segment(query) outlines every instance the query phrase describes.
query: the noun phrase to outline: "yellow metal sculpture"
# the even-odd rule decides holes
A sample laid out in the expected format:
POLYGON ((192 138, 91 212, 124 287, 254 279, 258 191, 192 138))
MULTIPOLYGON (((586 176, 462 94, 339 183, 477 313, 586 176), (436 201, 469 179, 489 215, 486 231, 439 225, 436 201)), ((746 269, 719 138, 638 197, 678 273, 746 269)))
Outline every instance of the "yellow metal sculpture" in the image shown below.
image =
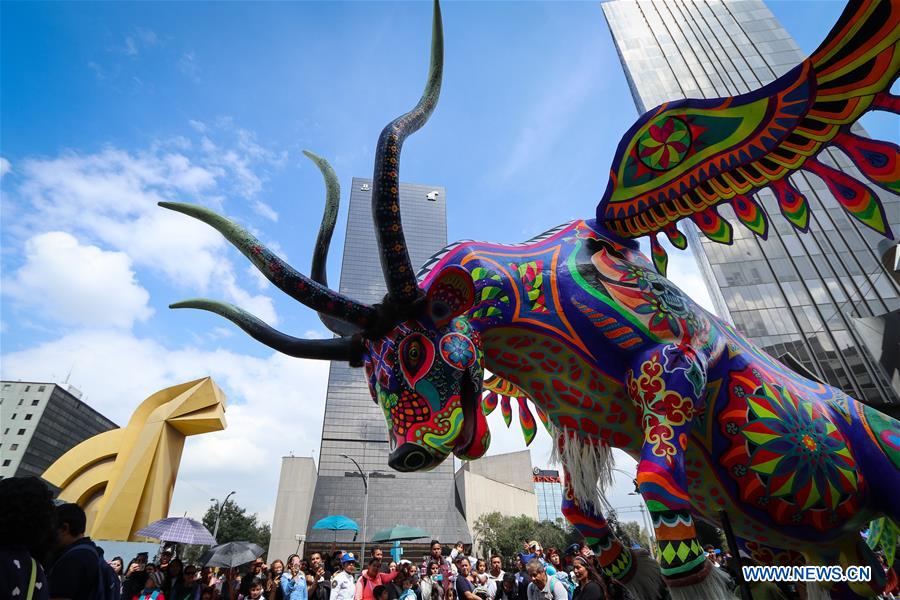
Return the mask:
POLYGON ((126 427, 108 431, 87 439, 64 454, 45 471, 42 478, 61 489, 60 500, 77 503, 85 509, 88 519, 87 533, 95 539, 118 540, 135 540, 135 532, 153 521, 167 517, 186 436, 223 430, 225 426, 225 395, 210 377, 206 377, 157 391, 139 405, 126 427))

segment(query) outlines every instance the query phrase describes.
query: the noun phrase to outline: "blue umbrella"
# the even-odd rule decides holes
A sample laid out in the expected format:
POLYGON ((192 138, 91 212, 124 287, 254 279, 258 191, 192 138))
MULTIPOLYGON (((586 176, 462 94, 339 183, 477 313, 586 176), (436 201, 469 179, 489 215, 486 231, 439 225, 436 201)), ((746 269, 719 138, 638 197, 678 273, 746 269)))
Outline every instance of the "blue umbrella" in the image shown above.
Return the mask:
POLYGON ((358 531, 359 528, 356 522, 346 516, 340 515, 331 515, 320 520, 313 525, 313 529, 322 529, 335 531, 342 530, 347 530, 358 531))

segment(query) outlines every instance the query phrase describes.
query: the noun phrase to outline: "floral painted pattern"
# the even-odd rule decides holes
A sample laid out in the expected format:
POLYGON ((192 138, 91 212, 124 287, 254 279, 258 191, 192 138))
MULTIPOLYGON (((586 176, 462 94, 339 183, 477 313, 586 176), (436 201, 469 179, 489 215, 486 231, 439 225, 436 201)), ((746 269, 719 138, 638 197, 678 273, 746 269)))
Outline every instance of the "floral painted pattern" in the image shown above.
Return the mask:
POLYGON ((743 499, 766 510, 781 524, 808 523, 823 531, 855 511, 853 505, 863 484, 858 466, 845 438, 832 419, 831 415, 814 402, 798 397, 785 388, 762 378, 757 370, 749 368, 730 376, 730 401, 722 429, 731 444, 731 450, 722 455, 723 464, 738 482, 743 499))
POLYGON ((690 149, 691 139, 691 133, 689 127, 681 118, 666 116, 651 124, 644 134, 640 137, 637 143, 637 151, 639 159, 648 167, 655 170, 667 170, 682 162, 690 149))
POLYGON ((462 370, 466 369, 474 363, 476 356, 475 348, 471 340, 461 333, 448 333, 441 338, 440 345, 440 351, 443 358, 447 363, 457 369, 462 370))

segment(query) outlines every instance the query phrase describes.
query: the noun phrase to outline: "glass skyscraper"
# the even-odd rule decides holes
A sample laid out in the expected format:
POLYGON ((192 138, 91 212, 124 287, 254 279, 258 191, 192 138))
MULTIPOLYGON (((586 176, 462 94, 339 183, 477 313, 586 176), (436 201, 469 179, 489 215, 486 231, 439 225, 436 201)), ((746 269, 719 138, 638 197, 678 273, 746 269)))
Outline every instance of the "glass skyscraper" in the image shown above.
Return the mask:
MULTIPOLYGON (((899 398, 876 361, 867 353, 853 318, 875 317, 900 308, 900 288, 881 265, 878 243, 884 239, 846 214, 818 177, 802 172, 791 176, 791 183, 806 196, 811 210, 809 233, 799 235, 781 214, 773 192, 764 189, 755 196, 769 216, 769 240, 763 241, 741 225, 728 204, 717 207, 722 217, 734 224, 734 244, 728 247, 706 239, 687 218, 681 222, 713 298, 717 312, 776 358, 790 353, 819 378, 874 406, 897 403, 899 398)), ((736 95, 763 87, 807 58, 761 0, 613 0, 601 4, 615 43, 639 114, 662 103, 685 98, 713 98, 736 95)), ((894 231, 900 230, 900 197, 872 186, 884 203, 887 219, 894 231)), ((836 149, 821 153, 820 161, 864 180, 846 156, 836 149)), ((866 135, 858 124, 853 132, 866 135)))
MULTIPOLYGON (((414 473, 394 472, 387 465, 389 451, 388 432, 383 412, 371 397, 362 369, 352 368, 343 362, 331 362, 316 486, 309 522, 311 526, 325 516, 339 514, 350 517, 361 526, 357 543, 362 541, 364 506, 363 483, 354 464, 342 455, 352 457, 366 473, 375 472, 369 479, 367 536, 370 540, 375 532, 399 524, 418 527, 444 542, 472 541, 457 500, 452 456, 433 471, 414 473)), ((368 303, 381 302, 386 292, 376 241, 371 208, 371 180, 353 177, 339 291, 353 298, 368 303)), ((413 265, 418 267, 447 244, 446 207, 445 193, 443 187, 403 183, 399 191, 401 211, 407 245, 413 265)), ((333 542, 334 532, 310 529, 307 538, 309 543, 333 542)), ((338 542, 349 542, 353 535, 342 532, 337 535, 338 542)))
POLYGON ((533 482, 537 503, 539 520, 562 524, 566 523, 562 510, 562 483, 558 471, 542 469, 535 467, 533 471, 533 482))

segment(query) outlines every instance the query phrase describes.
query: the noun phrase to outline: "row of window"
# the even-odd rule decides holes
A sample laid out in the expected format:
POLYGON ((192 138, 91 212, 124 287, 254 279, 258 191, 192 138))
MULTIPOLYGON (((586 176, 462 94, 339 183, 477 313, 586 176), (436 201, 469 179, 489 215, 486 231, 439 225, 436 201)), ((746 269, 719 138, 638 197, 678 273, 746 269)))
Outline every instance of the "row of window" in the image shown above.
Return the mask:
MULTIPOLYGON (((4 383, 2 389, 6 390, 7 389, 11 388, 13 384, 11 383, 4 383)), ((40 385, 37 390, 39 392, 44 392, 46 388, 46 386, 44 385, 40 385)), ((24 392, 29 392, 31 389, 31 385, 26 385, 24 392)))
MULTIPOLYGON (((18 430, 17 435, 24 435, 26 431, 26 429, 22 428, 18 430)), ((10 430, 10 428, 5 428, 4 433, 4 435, 8 435, 10 430)))
MULTIPOLYGON (((33 399, 31 403, 31 406, 38 406, 40 401, 39 399, 33 399)), ((22 406, 24 402, 25 398, 20 398, 19 402, 18 402, 17 406, 22 406)), ((0 404, 4 403, 2 398, 0 398, 0 399, 0 404)))

